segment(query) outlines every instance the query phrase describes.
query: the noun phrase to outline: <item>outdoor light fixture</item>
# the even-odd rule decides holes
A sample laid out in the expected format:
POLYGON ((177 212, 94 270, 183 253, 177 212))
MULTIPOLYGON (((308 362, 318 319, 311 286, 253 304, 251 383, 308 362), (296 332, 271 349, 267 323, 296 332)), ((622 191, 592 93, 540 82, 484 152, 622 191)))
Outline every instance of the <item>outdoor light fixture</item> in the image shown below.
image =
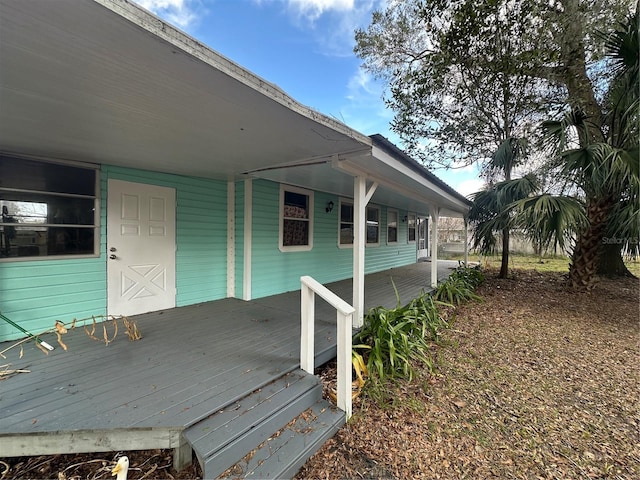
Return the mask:
POLYGON ((402 217, 402 222, 405 223, 407 222, 408 216, 406 215, 402 217))
POLYGON ((326 212, 328 213, 332 212, 334 206, 334 202, 333 201, 329 201, 327 204, 326 208, 326 212))

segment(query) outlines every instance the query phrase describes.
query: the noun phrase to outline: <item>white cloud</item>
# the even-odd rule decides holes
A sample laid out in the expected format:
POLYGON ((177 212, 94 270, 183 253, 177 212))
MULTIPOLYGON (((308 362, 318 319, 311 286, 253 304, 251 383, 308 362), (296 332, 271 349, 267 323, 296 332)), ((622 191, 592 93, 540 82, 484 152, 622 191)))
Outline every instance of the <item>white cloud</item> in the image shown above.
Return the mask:
POLYGON ((347 98, 351 100, 356 100, 364 95, 369 96, 374 95, 378 97, 382 94, 379 86, 375 84, 372 76, 362 68, 359 68, 357 72, 348 80, 348 94, 347 98))
POLYGON ((383 92, 383 85, 378 82, 369 74, 359 67, 354 74, 350 77, 347 83, 346 103, 341 110, 342 120, 351 127, 366 134, 380 133, 389 137, 388 128, 394 113, 387 109, 381 99, 383 92))
POLYGON ((353 9, 355 0, 287 0, 288 7, 304 17, 312 21, 317 19, 325 13, 330 11, 345 12, 353 9))
POLYGON ((198 17, 197 10, 197 6, 193 0, 136 0, 138 4, 171 23, 183 29, 189 27, 198 17))
POLYGON ((477 178, 470 179, 464 180, 451 186, 463 196, 467 197, 471 194, 483 189, 485 184, 484 180, 477 178))
POLYGON ((367 26, 371 20, 371 15, 374 10, 383 8, 388 0, 252 0, 256 5, 280 4, 290 17, 293 24, 310 35, 318 46, 320 52, 325 55, 343 57, 353 57, 354 33, 356 28, 367 26))

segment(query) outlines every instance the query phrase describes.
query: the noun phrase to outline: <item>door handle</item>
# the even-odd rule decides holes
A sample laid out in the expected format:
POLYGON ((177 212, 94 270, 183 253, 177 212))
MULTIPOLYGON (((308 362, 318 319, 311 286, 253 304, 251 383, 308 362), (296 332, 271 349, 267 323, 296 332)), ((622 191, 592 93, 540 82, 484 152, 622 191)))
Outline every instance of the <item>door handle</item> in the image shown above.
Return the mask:
POLYGON ((114 254, 111 254, 109 257, 110 259, 114 260, 118 257, 114 254))

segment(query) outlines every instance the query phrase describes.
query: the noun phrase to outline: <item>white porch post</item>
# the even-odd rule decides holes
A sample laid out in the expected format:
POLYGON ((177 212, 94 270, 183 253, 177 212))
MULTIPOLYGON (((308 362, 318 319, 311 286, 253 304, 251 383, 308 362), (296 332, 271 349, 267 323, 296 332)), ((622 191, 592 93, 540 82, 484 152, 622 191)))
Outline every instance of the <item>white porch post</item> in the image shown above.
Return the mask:
POLYGON ((353 327, 359 328, 363 325, 364 307, 364 274, 366 231, 365 232, 366 209, 366 179, 362 176, 356 176, 354 179, 354 233, 353 256, 353 306, 355 310, 355 314, 353 320, 353 327))
POLYGON ((434 207, 431 212, 431 241, 431 287, 436 289, 438 281, 437 261, 438 247, 438 229, 439 207, 434 207))
POLYGON ((235 258, 236 254, 235 245, 235 181, 228 181, 227 184, 227 297, 231 298, 235 297, 235 258))
POLYGON ((364 314, 364 282, 365 260, 366 228, 366 207, 378 187, 378 183, 374 182, 367 190, 366 185, 366 178, 362 176, 356 176, 354 179, 354 243, 353 248, 354 252, 353 265, 353 306, 355 309, 355 316, 353 320, 353 327, 358 328, 362 327, 364 314))
POLYGON ((251 300, 251 287, 252 283, 251 279, 252 271, 252 180, 247 178, 244 182, 244 248, 243 271, 243 300, 251 300))
POLYGON ((468 257, 469 252, 468 245, 468 219, 466 215, 464 218, 464 264, 466 268, 468 265, 469 258, 468 257))
POLYGON ((303 280, 301 283, 301 352, 300 356, 301 362, 301 369, 311 374, 314 374, 314 362, 315 358, 314 350, 315 322, 314 318, 315 314, 315 293, 303 280))

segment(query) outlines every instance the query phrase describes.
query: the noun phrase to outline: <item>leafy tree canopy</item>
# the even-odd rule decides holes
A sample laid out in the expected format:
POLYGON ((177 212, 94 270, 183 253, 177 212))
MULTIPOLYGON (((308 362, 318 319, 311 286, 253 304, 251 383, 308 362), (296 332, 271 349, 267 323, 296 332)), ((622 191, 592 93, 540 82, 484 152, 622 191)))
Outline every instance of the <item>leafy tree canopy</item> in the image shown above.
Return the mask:
MULTIPOLYGON (((582 111, 599 127, 604 119, 601 104, 613 72, 604 61, 605 39, 596 32, 609 31, 611 26, 629 12, 634 2, 630 0, 484 0, 405 0, 390 2, 385 10, 374 12, 369 28, 356 31, 356 53, 364 62, 364 69, 389 83, 386 101, 395 114, 392 127, 400 136, 411 154, 430 164, 437 163, 448 166, 464 165, 489 159, 504 141, 511 137, 527 138, 538 121, 555 116, 568 105, 582 111)), ((594 129, 594 141, 598 141, 598 129, 594 129)))

